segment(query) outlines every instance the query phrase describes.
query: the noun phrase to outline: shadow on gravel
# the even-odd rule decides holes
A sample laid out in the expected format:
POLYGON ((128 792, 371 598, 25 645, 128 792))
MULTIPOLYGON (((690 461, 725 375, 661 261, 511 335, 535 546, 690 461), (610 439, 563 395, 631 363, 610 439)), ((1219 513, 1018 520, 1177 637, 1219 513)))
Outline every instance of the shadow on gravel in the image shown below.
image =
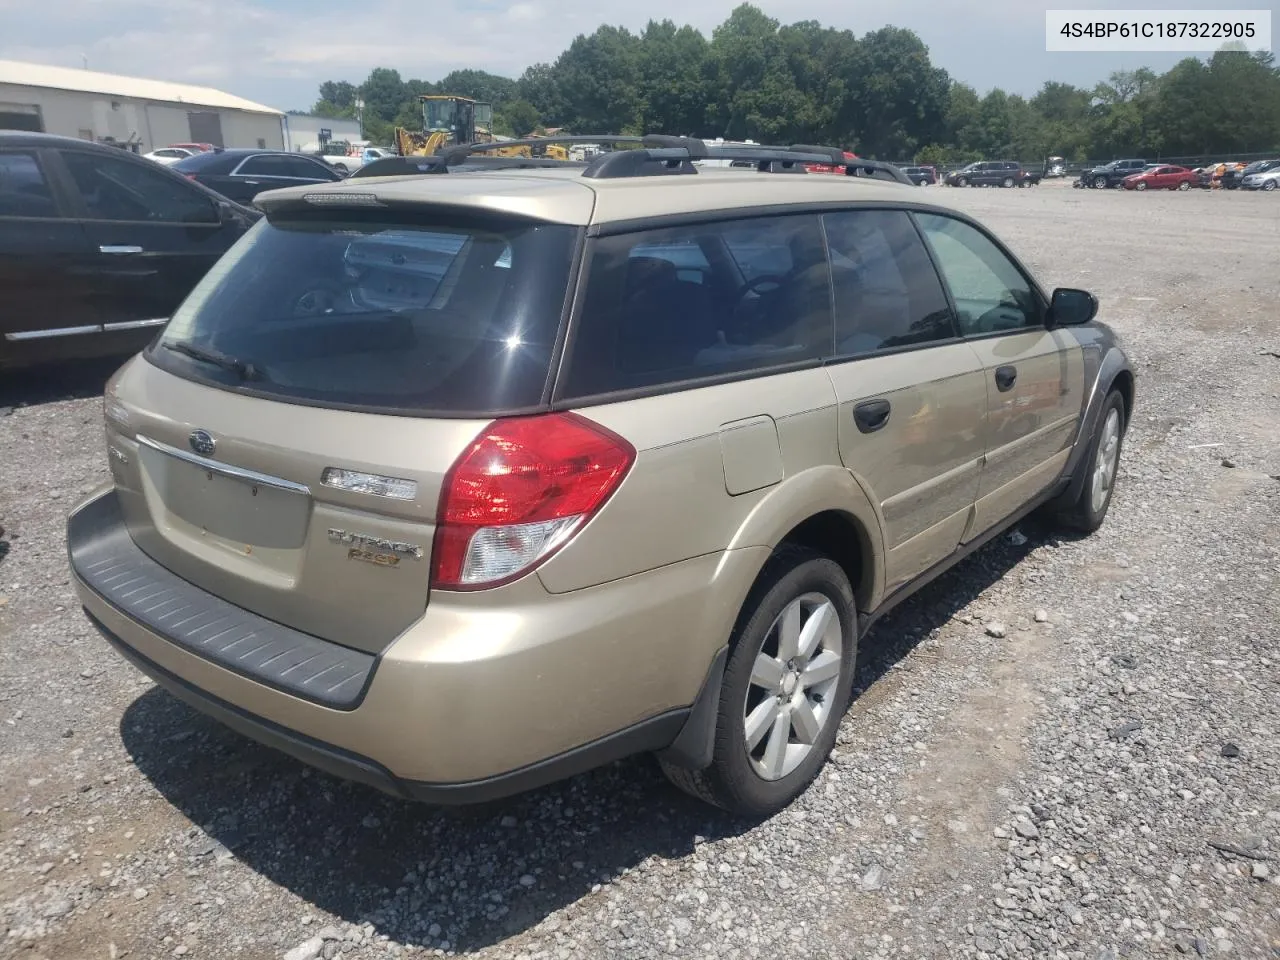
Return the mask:
MULTIPOLYGON (((687 857, 697 845, 746 832, 753 825, 718 812, 668 787, 651 758, 635 758, 511 800, 465 811, 444 811, 395 800, 368 788, 330 778, 225 729, 156 688, 129 705, 120 725, 124 743, 141 773, 197 826, 176 850, 189 864, 215 875, 222 846, 252 870, 326 912, 352 923, 373 923, 377 932, 403 944, 473 950, 502 941, 536 925, 557 909, 572 912, 596 884, 606 884, 645 860, 687 857)), ((923 639, 1000 578, 1042 539, 1034 534, 1030 544, 1015 548, 1001 537, 881 620, 862 645, 855 690, 870 689, 923 639)), ((292 924, 280 935, 283 948, 310 935, 292 924)), ((601 938, 623 935, 600 924, 601 938)), ((601 909, 594 901, 582 910, 601 909)))
POLYGON ((107 379, 126 362, 127 356, 94 360, 76 361, 5 372, 0 377, 0 416, 6 415, 12 408, 38 405, 46 403, 102 396, 107 379))

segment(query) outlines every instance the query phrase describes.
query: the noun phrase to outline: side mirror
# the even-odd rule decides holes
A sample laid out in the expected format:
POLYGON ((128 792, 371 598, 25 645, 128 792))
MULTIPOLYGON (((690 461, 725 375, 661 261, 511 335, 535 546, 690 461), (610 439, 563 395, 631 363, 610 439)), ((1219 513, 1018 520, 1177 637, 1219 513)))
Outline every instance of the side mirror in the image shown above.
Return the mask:
POLYGON ((1052 294, 1048 314, 1048 325, 1050 329, 1068 326, 1077 326, 1089 323, 1096 316, 1099 306, 1099 301, 1093 294, 1085 290, 1069 288, 1056 288, 1052 294))

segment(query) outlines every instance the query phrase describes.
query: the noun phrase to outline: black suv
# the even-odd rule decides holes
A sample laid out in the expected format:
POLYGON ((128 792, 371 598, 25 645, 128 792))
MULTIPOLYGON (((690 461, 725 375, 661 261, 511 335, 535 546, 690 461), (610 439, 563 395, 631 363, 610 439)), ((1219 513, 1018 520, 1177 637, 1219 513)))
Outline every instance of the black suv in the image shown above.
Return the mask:
POLYGON ((970 164, 947 175, 944 182, 949 186, 963 187, 968 186, 998 186, 1007 188, 1020 185, 1030 179, 1017 161, 983 161, 970 164))
POLYGON ((120 148, 46 134, 0 131, 0 370, 65 359, 128 355, 145 346, 194 286, 261 214, 228 200, 161 165, 120 148))
POLYGON ((1096 167, 1081 174, 1076 186, 1098 189, 1119 188, 1127 177, 1140 173, 1149 165, 1148 161, 1141 159, 1124 159, 1115 161, 1096 167))

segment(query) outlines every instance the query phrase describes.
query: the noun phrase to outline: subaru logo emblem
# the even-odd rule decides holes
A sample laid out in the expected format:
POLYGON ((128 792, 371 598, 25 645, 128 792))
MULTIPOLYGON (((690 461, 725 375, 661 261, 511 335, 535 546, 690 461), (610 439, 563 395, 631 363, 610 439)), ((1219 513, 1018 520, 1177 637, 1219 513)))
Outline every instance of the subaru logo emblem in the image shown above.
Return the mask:
POLYGON ((198 454, 205 456, 211 456, 215 452, 216 446, 216 442, 210 433, 203 429, 197 429, 190 434, 189 439, 189 443, 192 449, 198 454))

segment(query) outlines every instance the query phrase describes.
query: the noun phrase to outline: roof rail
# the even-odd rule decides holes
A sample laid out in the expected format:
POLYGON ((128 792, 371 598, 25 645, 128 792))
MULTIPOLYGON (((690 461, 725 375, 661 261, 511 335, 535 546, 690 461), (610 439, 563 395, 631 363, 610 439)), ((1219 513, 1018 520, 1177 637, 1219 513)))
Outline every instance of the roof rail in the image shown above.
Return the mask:
POLYGON ((457 165, 473 155, 514 147, 530 146, 563 145, 631 144, 642 146, 651 140, 656 147, 658 140, 676 140, 681 138, 647 137, 607 135, 557 135, 544 137, 529 137, 517 139, 477 143, 462 144, 446 147, 433 156, 442 160, 445 166, 457 165))
POLYGON ((752 166, 761 173, 807 173, 810 166, 843 168, 845 175, 868 177, 915 185, 897 166, 880 161, 849 157, 838 147, 801 144, 782 146, 712 143, 695 138, 659 135, 556 135, 450 146, 431 156, 383 158, 357 170, 351 177, 448 173, 449 168, 496 169, 583 166, 585 161, 570 161, 541 157, 486 157, 481 155, 513 147, 579 144, 621 146, 625 149, 606 151, 585 165, 582 176, 594 179, 613 179, 646 176, 697 174, 697 161, 716 159, 730 161, 733 166, 752 166))

